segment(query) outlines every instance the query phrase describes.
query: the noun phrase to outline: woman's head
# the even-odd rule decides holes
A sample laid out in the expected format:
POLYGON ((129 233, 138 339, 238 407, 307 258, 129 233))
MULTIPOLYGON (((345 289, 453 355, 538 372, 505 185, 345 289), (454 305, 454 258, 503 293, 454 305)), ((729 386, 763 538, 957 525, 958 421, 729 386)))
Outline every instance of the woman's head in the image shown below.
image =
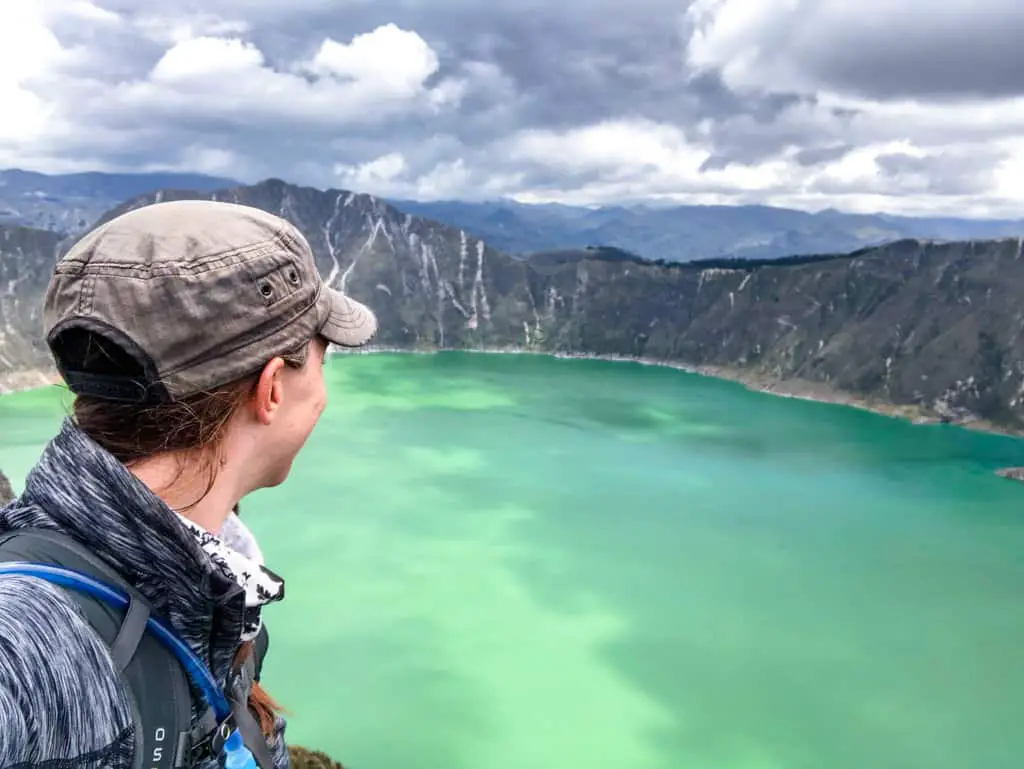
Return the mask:
POLYGON ((321 366, 329 343, 353 347, 366 344, 376 331, 376 319, 368 308, 323 285, 307 242, 291 224, 259 209, 208 201, 175 201, 137 209, 105 223, 82 238, 57 265, 43 304, 48 341, 60 373, 76 396, 75 417, 82 430, 131 468, 158 467, 150 474, 165 486, 186 474, 204 478, 206 486, 189 492, 201 499, 220 475, 231 479, 228 507, 248 491, 282 482, 327 402, 321 366))

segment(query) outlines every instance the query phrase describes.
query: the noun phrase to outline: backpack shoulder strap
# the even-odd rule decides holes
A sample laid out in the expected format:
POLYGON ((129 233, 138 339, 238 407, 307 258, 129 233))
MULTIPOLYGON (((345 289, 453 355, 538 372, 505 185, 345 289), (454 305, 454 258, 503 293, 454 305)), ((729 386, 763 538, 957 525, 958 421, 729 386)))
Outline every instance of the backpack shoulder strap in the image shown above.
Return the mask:
POLYGON ((134 769, 184 769, 190 765, 194 738, 191 724, 192 694, 187 676, 178 660, 151 634, 145 632, 151 608, 144 597, 130 585, 108 564, 72 539, 56 532, 40 529, 27 529, 0 535, 0 562, 21 561, 49 564, 79 571, 119 587, 131 597, 126 612, 74 589, 66 593, 80 605, 86 618, 110 649, 112 658, 124 682, 131 704, 136 729, 133 765, 134 769))
POLYGON ((262 621, 260 629, 254 641, 254 673, 253 677, 255 681, 259 682, 261 677, 262 669, 264 660, 269 649, 269 633, 267 627, 266 621, 262 621))

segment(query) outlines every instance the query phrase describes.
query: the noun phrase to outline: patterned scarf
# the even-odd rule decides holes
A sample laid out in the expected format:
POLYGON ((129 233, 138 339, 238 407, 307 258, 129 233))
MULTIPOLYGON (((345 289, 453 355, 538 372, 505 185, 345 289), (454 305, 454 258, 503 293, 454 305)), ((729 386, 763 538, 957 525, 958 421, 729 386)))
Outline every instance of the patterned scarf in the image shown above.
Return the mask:
POLYGON ((281 600, 284 596, 284 580, 265 566, 263 555, 253 534, 234 512, 230 514, 218 535, 210 532, 175 511, 178 517, 221 574, 237 583, 245 591, 245 610, 242 640, 246 641, 254 639, 261 627, 261 607, 269 603, 281 600))

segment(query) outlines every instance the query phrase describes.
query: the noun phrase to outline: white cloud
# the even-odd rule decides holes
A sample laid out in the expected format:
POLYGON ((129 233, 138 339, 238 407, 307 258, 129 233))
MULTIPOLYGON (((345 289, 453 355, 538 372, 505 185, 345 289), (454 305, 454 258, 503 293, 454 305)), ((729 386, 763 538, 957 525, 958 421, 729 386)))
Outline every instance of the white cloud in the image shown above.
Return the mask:
POLYGON ((1024 137, 1019 136, 1006 139, 1000 142, 1004 151, 1004 157, 993 170, 993 186, 991 194, 1012 201, 1019 215, 1024 206, 1024 137))
POLYGON ((232 144, 251 147, 254 140, 306 143, 310 130, 324 137, 362 130, 413 115, 425 121, 458 107, 467 83, 460 77, 437 77, 439 63, 435 51, 415 32, 387 23, 343 42, 324 36, 306 59, 270 61, 257 44, 245 34, 248 26, 211 15, 171 16, 162 26, 158 16, 120 16, 79 0, 43 0, 39 2, 0 5, 0 102, 6 106, 0 125, 0 165, 27 165, 49 171, 116 166, 105 159, 120 156, 137 165, 149 145, 151 157, 141 163, 178 167, 192 161, 198 170, 241 173, 252 167, 290 178, 289 170, 232 148, 232 144), (117 44, 127 47, 134 34, 162 47, 147 66, 117 64, 117 44), (98 39, 111 45, 98 48, 98 39))
POLYGON ((199 170, 251 180, 274 174, 303 184, 345 186, 392 197, 499 197, 585 203, 656 197, 708 203, 762 202, 813 208, 1019 215, 1024 203, 1024 91, 1016 31, 1024 27, 1024 6, 1017 0, 859 0, 695 0, 687 9, 676 0, 634 0, 627 16, 610 21, 610 0, 531 5, 530 14, 463 0, 425 4, 403 0, 347 0, 342 14, 328 0, 204 0, 202 13, 135 0, 0 0, 0 163, 49 170, 170 168, 199 170), (666 31, 659 48, 636 30, 666 31), (806 99, 768 98, 795 92, 806 99))
POLYGON ((4 104, 4 118, 0 122, 0 143, 12 143, 26 141, 43 129, 53 110, 45 98, 31 88, 32 84, 55 70, 69 54, 50 29, 49 22, 55 10, 48 5, 25 3, 12 3, 4 8, 0 24, 0 104, 4 104))
POLYGON ((984 91, 985 81, 1009 80, 1019 86, 1012 65, 1020 62, 1019 34, 1024 22, 1024 6, 1016 0, 816 0, 694 0, 685 12, 688 63, 695 68, 717 70, 732 88, 742 91, 791 91, 810 93, 823 90, 848 94, 901 94, 900 89, 912 84, 919 93, 962 95, 958 90, 984 91))
MULTIPOLYGON (((777 33, 785 29, 789 18, 784 3, 775 3, 770 0, 747 0, 743 2, 728 0, 694 0, 687 11, 686 18, 692 26, 687 48, 687 61, 697 71, 711 69, 719 71, 727 83, 735 89, 777 87, 775 80, 763 74, 758 66, 763 55, 761 40, 770 33, 777 33)), ((788 3, 791 9, 798 3, 788 3)))
POLYGON ((686 12, 687 63, 694 75, 713 72, 745 99, 768 93, 794 93, 814 97, 783 110, 768 126, 745 114, 702 126, 709 140, 727 135, 738 149, 745 139, 754 144, 774 136, 782 143, 792 140, 785 152, 792 155, 800 139, 817 146, 846 145, 854 148, 846 156, 813 167, 792 169, 793 186, 774 200, 838 204, 850 209, 1020 216, 1024 188, 1011 182, 1018 142, 1006 138, 1024 135, 1024 101, 1017 81, 1016 92, 997 81, 1013 72, 1020 47, 1015 30, 1024 29, 1024 7, 1014 0, 907 0, 897 3, 884 0, 695 0, 686 12), (940 168, 944 158, 957 158, 956 168, 964 168, 964 157, 973 157, 976 178, 994 180, 986 196, 941 195, 942 181, 928 168, 940 168), (876 159, 894 153, 934 159, 935 163, 885 176, 876 159))
POLYGON ((614 120, 561 132, 549 130, 526 130, 514 137, 510 143, 509 151, 513 159, 563 168, 567 171, 598 170, 613 174, 630 169, 641 172, 646 169, 687 174, 695 172, 707 155, 706 151, 688 144, 682 131, 674 127, 645 120, 614 120))
POLYGON ((5 16, 8 12, 12 20, 16 21, 19 17, 23 19, 29 16, 47 23, 51 23, 56 20, 63 19, 108 25, 121 23, 121 17, 116 13, 88 0, 31 0, 31 2, 13 3, 5 4, 5 16))
POLYGON ((140 114, 232 124, 243 130, 262 130, 269 126, 299 130, 313 126, 339 128, 349 125, 377 124, 401 115, 419 113, 426 115, 457 106, 462 91, 460 82, 448 79, 429 86, 426 81, 437 69, 436 55, 418 34, 389 25, 356 37, 348 44, 325 38, 312 60, 297 62, 290 68, 272 66, 255 43, 239 38, 206 36, 181 40, 169 48, 145 77, 115 85, 104 98, 91 101, 92 114, 101 120, 133 117, 140 114))
POLYGON ((616 120, 565 132, 543 131, 524 131, 511 139, 509 153, 515 162, 562 171, 570 176, 564 186, 553 183, 546 196, 535 191, 529 198, 552 200, 565 199, 577 202, 612 202, 617 199, 642 197, 648 195, 717 202, 724 196, 753 192, 771 192, 786 180, 787 164, 781 160, 766 161, 755 166, 734 166, 702 173, 700 168, 710 155, 709 147, 688 139, 684 131, 677 127, 645 120, 616 120), (573 175, 592 180, 582 189, 574 189, 573 175))
POLYGON ((423 199, 431 200, 460 198, 473 199, 486 199, 506 195, 522 186, 523 174, 512 171, 506 172, 492 168, 486 170, 475 164, 471 167, 463 157, 440 161, 423 170, 413 170, 401 154, 389 153, 362 164, 354 165, 337 164, 334 168, 335 177, 331 185, 367 192, 381 197, 423 199))
POLYGON ((169 164, 165 162, 152 164, 143 168, 144 171, 155 171, 168 170, 194 172, 220 176, 225 175, 231 175, 243 161, 235 152, 225 149, 194 144, 185 147, 182 151, 179 162, 169 164))
POLYGON ((328 38, 324 41, 307 67, 314 75, 332 77, 342 81, 361 82, 391 94, 409 97, 416 95, 423 87, 426 80, 437 71, 439 64, 437 56, 427 43, 415 32, 400 29, 394 24, 386 24, 369 33, 358 35, 348 45, 328 38))
POLYGON ((1024 168, 1016 158, 1024 157, 1024 144, 1017 139, 987 150, 1008 158, 992 164, 992 183, 988 196, 944 193, 923 170, 907 170, 894 179, 884 175, 879 159, 895 156, 924 160, 935 159, 930 152, 906 138, 872 141, 831 160, 812 165, 799 163, 799 146, 788 147, 781 155, 759 162, 701 170, 711 151, 697 131, 691 139, 678 127, 641 120, 621 120, 562 131, 529 129, 474 151, 463 149, 466 158, 441 162, 415 175, 400 155, 385 155, 361 166, 336 168, 339 183, 384 196, 442 199, 454 197, 478 198, 511 197, 525 202, 608 203, 646 198, 708 204, 756 202, 813 209, 836 207, 863 212, 884 210, 892 213, 1018 216, 1024 193, 1024 168))
POLYGON ((150 72, 150 81, 154 83, 177 84, 186 84, 193 82, 201 86, 208 79, 218 79, 238 76, 247 77, 264 68, 263 54, 252 44, 236 38, 198 37, 179 41, 163 55, 150 72))
POLYGON ((250 32, 251 26, 248 22, 236 19, 225 19, 213 14, 202 12, 170 18, 164 15, 142 15, 133 19, 132 24, 144 37, 156 43, 169 46, 195 38, 208 37, 222 37, 241 36, 250 32))
POLYGON ((393 182, 407 170, 407 165, 404 157, 399 153, 390 153, 364 163, 356 165, 337 164, 334 170, 341 184, 354 189, 381 188, 393 182))

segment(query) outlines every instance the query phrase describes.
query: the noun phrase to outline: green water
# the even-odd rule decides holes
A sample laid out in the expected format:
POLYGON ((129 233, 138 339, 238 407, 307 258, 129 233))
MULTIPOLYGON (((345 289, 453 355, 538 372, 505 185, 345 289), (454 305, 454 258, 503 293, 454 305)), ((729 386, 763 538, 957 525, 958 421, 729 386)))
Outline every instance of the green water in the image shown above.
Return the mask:
MULTIPOLYGON (((288 600, 268 611, 273 645, 264 683, 291 711, 290 740, 327 750, 356 769, 1017 769, 1024 757, 1024 486, 991 475, 998 466, 1024 463, 1024 442, 945 427, 922 427, 850 409, 753 394, 738 386, 659 368, 529 357, 444 354, 435 356, 357 356, 332 359, 327 368, 332 402, 287 485, 255 494, 243 507, 272 565, 288 579, 288 600)), ((0 398, 0 465, 17 485, 60 417, 62 397, 54 389, 0 398)))

